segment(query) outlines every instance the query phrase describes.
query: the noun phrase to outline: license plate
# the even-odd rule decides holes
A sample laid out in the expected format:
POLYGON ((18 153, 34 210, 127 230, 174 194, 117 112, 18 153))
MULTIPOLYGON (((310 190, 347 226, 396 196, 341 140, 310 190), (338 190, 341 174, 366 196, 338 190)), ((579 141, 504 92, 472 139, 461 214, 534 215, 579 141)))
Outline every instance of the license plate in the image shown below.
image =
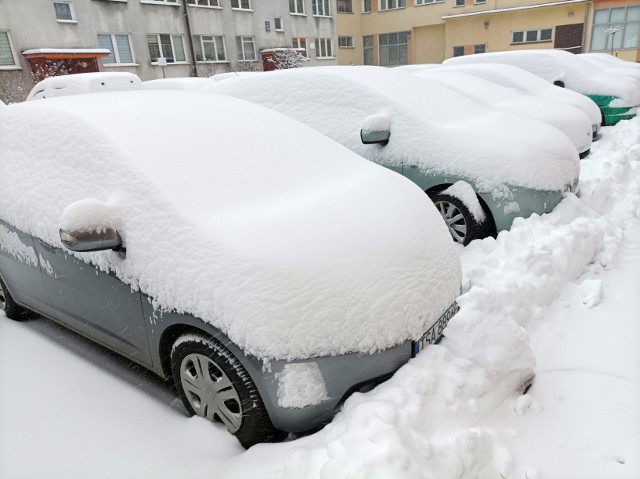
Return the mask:
POLYGON ((441 339, 442 334, 450 319, 459 311, 459 307, 455 301, 445 312, 427 331, 419 340, 412 342, 412 357, 413 357, 428 345, 436 343, 441 339))

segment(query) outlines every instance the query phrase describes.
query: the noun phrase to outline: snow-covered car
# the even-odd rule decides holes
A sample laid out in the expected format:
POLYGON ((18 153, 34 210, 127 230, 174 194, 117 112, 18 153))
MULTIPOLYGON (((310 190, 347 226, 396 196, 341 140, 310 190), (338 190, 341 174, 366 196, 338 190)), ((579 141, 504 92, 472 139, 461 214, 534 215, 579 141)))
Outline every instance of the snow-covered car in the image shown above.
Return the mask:
POLYGON ((585 53, 579 55, 579 58, 609 73, 616 75, 622 75, 625 77, 631 78, 638 86, 640 89, 640 65, 636 63, 632 63, 604 53, 585 53))
POLYGON ((568 136, 573 143, 581 158, 586 157, 590 151, 593 133, 590 119, 580 111, 572 106, 514 90, 484 79, 465 73, 450 71, 445 68, 436 68, 422 71, 416 73, 417 77, 430 79, 454 90, 461 94, 480 102, 489 108, 494 108, 515 114, 533 118, 547 123, 557 128, 568 136))
MULTIPOLYGON (((534 95, 556 103, 563 103, 579 109, 590 119, 594 138, 596 137, 601 125, 601 112, 597 105, 589 98, 581 94, 565 88, 558 88, 547 81, 523 69, 506 64, 478 63, 470 64, 439 66, 438 70, 464 73, 493 82, 502 86, 525 94, 534 95)), ((425 65, 430 70, 435 67, 429 65, 425 65)))
POLYGON ((292 117, 314 128, 366 158, 400 173, 413 181, 430 196, 442 214, 454 239, 465 245, 474 239, 484 237, 509 228, 515 218, 550 212, 566 193, 577 185, 579 170, 578 153, 569 139, 557 129, 539 121, 490 109, 436 82, 395 69, 350 66, 284 70, 225 80, 199 91, 226 94, 261 104, 292 117))
POLYGON ((442 63, 447 66, 480 63, 503 63, 518 67, 530 72, 557 86, 563 87, 588 96, 597 104, 601 111, 603 125, 614 125, 624 119, 633 118, 636 114, 637 108, 640 103, 640 91, 632 80, 618 75, 613 75, 598 68, 574 54, 565 51, 552 49, 553 50, 524 50, 501 52, 495 52, 463 56, 451 58, 442 63))
POLYGON ((136 91, 71 96, 5 106, 0 113, 0 308, 9 318, 23 319, 27 310, 42 314, 174 381, 188 412, 223 423, 246 446, 317 427, 329 420, 348 393, 368 388, 390 376, 422 348, 437 340, 456 309, 461 279, 458 255, 435 207, 412 182, 362 158, 307 127, 267 109, 228 97, 176 91, 136 91))
POLYGON ((142 89, 149 90, 174 90, 193 91, 197 91, 202 88, 211 84, 212 80, 208 78, 198 77, 179 77, 175 78, 171 78, 151 80, 142 82, 142 89))
POLYGON ((64 96, 101 92, 138 90, 142 88, 142 83, 139 77, 133 73, 123 72, 97 72, 93 73, 87 73, 63 75, 47 78, 37 83, 32 89, 27 97, 27 101, 64 96))

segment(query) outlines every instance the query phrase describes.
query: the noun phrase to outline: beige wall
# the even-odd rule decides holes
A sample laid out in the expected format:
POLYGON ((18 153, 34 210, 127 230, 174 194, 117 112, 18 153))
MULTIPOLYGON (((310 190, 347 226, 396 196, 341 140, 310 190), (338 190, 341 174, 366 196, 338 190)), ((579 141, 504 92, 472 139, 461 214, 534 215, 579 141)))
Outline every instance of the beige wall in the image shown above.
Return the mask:
POLYGON ((435 63, 441 63, 445 58, 445 24, 419 27, 414 28, 412 37, 413 41, 412 48, 412 56, 410 56, 410 63, 414 64, 435 63))
POLYGON ((354 48, 340 48, 336 43, 337 60, 339 65, 358 65, 363 63, 362 44, 361 21, 360 6, 358 1, 354 1, 354 13, 336 13, 336 29, 339 36, 353 36, 354 42, 354 48))

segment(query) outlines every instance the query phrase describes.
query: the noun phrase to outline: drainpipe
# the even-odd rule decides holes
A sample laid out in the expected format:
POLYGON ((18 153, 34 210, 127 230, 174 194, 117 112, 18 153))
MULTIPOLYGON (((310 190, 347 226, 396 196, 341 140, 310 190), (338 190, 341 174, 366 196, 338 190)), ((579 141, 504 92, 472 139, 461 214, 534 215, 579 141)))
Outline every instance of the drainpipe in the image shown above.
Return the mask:
POLYGON ((192 62, 190 76, 194 77, 198 77, 196 59, 194 46, 193 43, 193 38, 191 33, 191 29, 189 15, 188 11, 187 0, 183 0, 182 4, 184 12, 184 17, 187 31, 188 41, 192 62))
POLYGON ((581 53, 585 53, 586 51, 586 33, 588 26, 588 19, 589 7, 591 2, 588 0, 585 3, 585 8, 584 25, 582 34, 581 49, 581 53))

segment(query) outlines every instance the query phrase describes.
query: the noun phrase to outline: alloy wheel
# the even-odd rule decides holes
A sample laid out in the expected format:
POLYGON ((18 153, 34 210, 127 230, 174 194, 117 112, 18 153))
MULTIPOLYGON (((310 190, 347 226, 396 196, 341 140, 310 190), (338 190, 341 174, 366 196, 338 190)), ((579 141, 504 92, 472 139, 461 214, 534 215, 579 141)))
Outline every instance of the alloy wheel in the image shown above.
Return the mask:
POLYGON ((463 215, 459 208, 451 202, 441 200, 434 203, 436 207, 445 221, 451 234, 456 241, 463 244, 467 235, 467 224, 463 215))

